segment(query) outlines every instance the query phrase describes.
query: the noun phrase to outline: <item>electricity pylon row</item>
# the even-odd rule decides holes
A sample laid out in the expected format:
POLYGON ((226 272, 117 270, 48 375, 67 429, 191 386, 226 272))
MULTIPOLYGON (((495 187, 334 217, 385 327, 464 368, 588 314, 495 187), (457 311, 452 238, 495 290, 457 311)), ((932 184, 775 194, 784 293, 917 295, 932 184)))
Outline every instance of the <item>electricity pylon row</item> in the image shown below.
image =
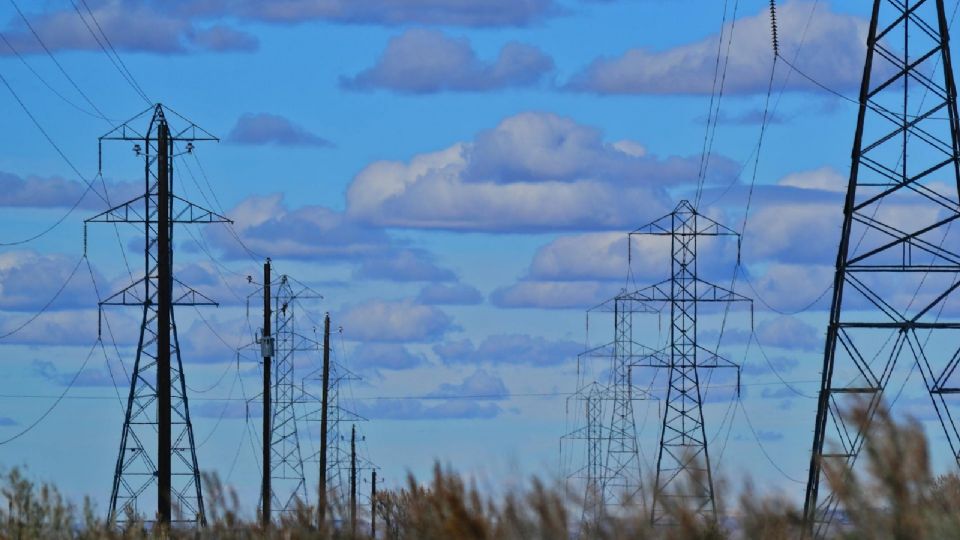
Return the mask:
POLYGON ((662 510, 671 499, 682 498, 684 504, 709 519, 715 518, 716 508, 708 440, 704 418, 701 373, 718 368, 733 368, 739 373, 739 366, 701 345, 698 339, 698 305, 705 303, 751 303, 748 298, 699 278, 697 267, 697 240, 704 237, 739 236, 735 232, 697 212, 687 201, 681 201, 673 212, 629 234, 628 239, 635 235, 666 236, 670 241, 670 278, 654 285, 629 292, 625 290, 615 297, 591 310, 613 314, 613 342, 585 352, 580 359, 610 358, 609 381, 582 381, 573 400, 585 403, 585 424, 566 437, 585 441, 586 463, 572 475, 583 482, 584 522, 586 528, 593 526, 612 507, 639 506, 648 507, 653 524, 664 523, 668 515, 662 510), (667 385, 662 391, 663 403, 654 484, 649 491, 653 498, 645 500, 643 474, 633 402, 652 398, 656 373, 666 371, 667 385), (657 349, 642 345, 642 336, 651 332, 634 317, 668 312, 670 324, 666 348, 657 349), (636 386, 634 371, 653 367, 652 383, 641 387, 636 386))

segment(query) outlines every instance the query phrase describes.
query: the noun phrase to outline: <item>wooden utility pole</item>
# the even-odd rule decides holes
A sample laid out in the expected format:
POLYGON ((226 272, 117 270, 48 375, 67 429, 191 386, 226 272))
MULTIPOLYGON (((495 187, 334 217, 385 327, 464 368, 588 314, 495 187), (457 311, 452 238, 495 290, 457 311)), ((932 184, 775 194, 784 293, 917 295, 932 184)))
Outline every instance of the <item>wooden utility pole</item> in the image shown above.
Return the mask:
POLYGON ((261 340, 261 351, 263 359, 263 411, 262 430, 263 451, 262 458, 263 462, 262 499, 261 503, 262 515, 262 524, 265 529, 269 527, 271 519, 271 421, 270 417, 271 407, 271 361, 273 354, 273 343, 271 333, 271 321, 272 317, 271 300, 271 262, 268 257, 263 267, 263 330, 261 340))
POLYGON ((327 497, 328 492, 327 485, 327 457, 328 435, 328 413, 330 366, 330 317, 328 312, 324 320, 323 357, 322 380, 321 413, 320 453, 319 460, 318 526, 322 530, 324 526, 326 510, 328 504, 327 497))
POLYGON ((171 357, 171 324, 173 279, 170 211, 171 207, 170 184, 169 126, 163 119, 158 125, 157 146, 157 187, 157 354, 156 361, 157 423, 158 433, 157 474, 158 496, 157 519, 163 524, 169 524, 172 517, 172 480, 171 357))
POLYGON ((351 530, 353 537, 356 537, 357 521, 357 473, 356 450, 356 428, 354 423, 351 432, 351 461, 350 484, 350 500, 351 530))
POLYGON ((376 539, 376 515, 377 477, 377 473, 376 469, 372 469, 371 488, 371 538, 376 539))

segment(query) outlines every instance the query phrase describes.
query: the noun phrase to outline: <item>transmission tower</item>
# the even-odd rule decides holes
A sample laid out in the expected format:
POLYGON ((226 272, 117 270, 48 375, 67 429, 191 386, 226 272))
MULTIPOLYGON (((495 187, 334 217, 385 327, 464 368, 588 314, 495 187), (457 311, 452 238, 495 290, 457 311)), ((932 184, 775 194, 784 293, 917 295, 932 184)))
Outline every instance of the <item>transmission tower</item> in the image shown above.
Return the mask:
POLYGON ((582 511, 581 522, 583 528, 588 530, 594 527, 600 520, 604 512, 604 503, 602 495, 603 463, 603 444, 607 439, 607 429, 604 425, 603 418, 604 405, 611 400, 608 389, 594 381, 581 387, 572 395, 567 398, 567 411, 569 416, 572 407, 577 413, 583 413, 583 425, 561 438, 561 446, 572 441, 579 441, 578 446, 583 446, 584 464, 566 476, 568 483, 573 485, 576 490, 580 490, 582 511))
POLYGON ((303 503, 307 502, 307 489, 301 445, 298 429, 298 417, 296 405, 303 401, 299 388, 295 383, 295 353, 300 352, 316 352, 320 346, 316 341, 298 332, 296 324, 296 307, 301 300, 311 298, 318 299, 323 297, 304 287, 294 288, 292 280, 284 274, 280 279, 275 298, 274 367, 275 378, 271 430, 271 468, 273 507, 275 513, 288 513, 296 511, 298 502, 303 503))
POLYGON ((653 524, 663 524, 666 516, 662 508, 666 499, 681 499, 685 507, 691 507, 708 519, 717 519, 713 481, 703 411, 703 396, 700 380, 700 370, 719 368, 736 368, 739 389, 739 366, 698 344, 697 323, 699 303, 751 302, 751 300, 722 287, 707 282, 698 278, 697 257, 698 239, 702 237, 739 236, 736 232, 700 214, 684 199, 670 214, 634 231, 631 235, 653 235, 670 237, 672 278, 660 283, 617 297, 620 303, 634 302, 669 307, 670 321, 669 346, 663 351, 647 355, 633 366, 667 369, 668 382, 662 421, 651 517, 653 524))
POLYGON ((840 472, 853 467, 864 442, 864 434, 891 381, 909 377, 908 371, 918 370, 947 439, 953 460, 960 460, 960 438, 949 398, 960 392, 954 373, 960 361, 960 323, 939 320, 947 304, 956 300, 960 267, 956 221, 960 215, 957 96, 948 42, 948 24, 943 0, 874 0, 867 40, 867 49, 837 263, 804 510, 806 522, 817 537, 824 537, 840 509, 838 498, 823 485, 827 471, 840 472), (849 419, 849 407, 858 402, 866 407, 866 422, 849 419), (908 366, 896 367, 903 355, 908 366))
POLYGON ((138 306, 143 312, 111 494, 109 516, 111 522, 124 521, 131 517, 154 518, 162 523, 171 523, 176 509, 176 521, 205 524, 205 519, 199 472, 173 306, 216 306, 214 302, 176 279, 173 274, 173 224, 205 224, 230 222, 227 218, 192 203, 174 194, 173 166, 178 144, 185 143, 184 152, 191 152, 195 141, 218 139, 158 103, 100 138, 101 158, 103 141, 133 141, 135 154, 144 160, 145 191, 143 195, 107 210, 84 223, 120 223, 143 224, 145 234, 143 278, 107 298, 99 306, 138 306), (174 130, 168 122, 167 113, 171 113, 187 124, 174 130), (150 510, 148 489, 157 488, 154 510, 150 510), (145 130, 133 125, 149 116, 145 130))
POLYGON ((347 369, 339 361, 329 360, 326 392, 324 392, 322 370, 318 370, 307 375, 302 381, 303 402, 317 406, 306 413, 306 420, 319 423, 322 430, 325 424, 327 429, 321 435, 321 445, 325 442, 326 453, 320 448, 306 460, 317 463, 323 467, 322 484, 326 485, 324 496, 328 506, 335 508, 347 508, 347 498, 350 492, 350 468, 351 456, 349 444, 350 429, 343 426, 358 422, 365 422, 366 419, 342 404, 340 399, 342 387, 352 381, 359 380, 358 376, 347 369), (319 394, 311 389, 317 385, 321 386, 319 394), (326 397, 326 415, 323 410, 324 397, 326 397))
POLYGON ((589 329, 591 312, 608 313, 613 315, 613 341, 586 351, 579 356, 578 390, 568 401, 582 402, 584 408, 584 423, 561 439, 561 445, 566 441, 583 441, 585 463, 567 478, 583 485, 583 507, 582 524, 586 533, 609 511, 608 506, 634 505, 643 502, 643 475, 634 410, 634 401, 651 399, 648 392, 632 384, 632 367, 655 351, 635 341, 633 317, 638 313, 651 314, 657 311, 642 303, 633 302, 619 295, 587 311, 587 325, 589 329), (594 360, 609 361, 609 380, 604 383, 586 377, 586 373, 593 370, 584 362, 594 360), (609 418, 609 422, 604 423, 603 418, 609 418))

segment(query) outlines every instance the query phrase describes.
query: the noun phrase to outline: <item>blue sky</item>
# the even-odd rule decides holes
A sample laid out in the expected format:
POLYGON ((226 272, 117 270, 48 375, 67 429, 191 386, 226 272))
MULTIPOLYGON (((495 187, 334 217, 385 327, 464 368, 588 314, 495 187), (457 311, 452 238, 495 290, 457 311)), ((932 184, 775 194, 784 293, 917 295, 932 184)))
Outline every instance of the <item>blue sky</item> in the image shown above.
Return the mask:
MULTIPOLYGON (((623 287, 627 275, 626 232, 668 212, 681 199, 695 196, 722 19, 727 72, 700 210, 740 230, 757 166, 737 292, 756 298, 756 336, 770 362, 750 342, 747 312, 734 310, 719 350, 744 366, 744 407, 725 425, 729 392, 706 405, 708 429, 726 449, 719 469, 733 478, 746 470, 765 488, 799 498, 802 486, 783 475, 761 454, 746 415, 779 468, 792 478, 805 480, 827 304, 816 301, 831 282, 856 109, 779 64, 767 103, 772 53, 767 2, 596 0, 365 0, 209 1, 86 0, 122 59, 151 101, 162 102, 223 139, 198 145, 196 154, 223 210, 247 245, 326 297, 307 306, 317 320, 327 310, 343 331, 337 358, 364 378, 351 385, 352 406, 370 419, 362 427, 368 452, 388 486, 402 483, 408 470, 423 475, 436 459, 495 484, 531 474, 559 478, 558 440, 568 429, 565 395, 578 385, 576 355, 586 344, 584 310, 623 287), (755 153, 765 104, 770 116, 758 161, 755 153), (462 398, 506 393, 504 400, 462 398)), ((147 107, 92 38, 69 0, 18 4, 82 96, 39 45, 10 2, 0 5, 0 29, 24 61, 0 43, 0 73, 63 153, 89 179, 97 173, 97 138, 112 126, 93 115, 84 95, 112 121, 129 117, 147 107)), ((108 496, 123 416, 107 369, 121 368, 113 350, 109 367, 99 349, 68 396, 36 428, 0 448, 0 465, 25 465, 38 477, 54 480, 71 496, 90 495, 103 508, 108 496)), ((17 434, 45 411, 83 361, 96 336, 96 298, 85 263, 59 298, 25 329, 0 341, 6 365, 0 388, 0 439, 17 434)), ((229 478, 252 508, 259 479, 242 412, 218 398, 238 398, 236 358, 189 308, 178 318, 190 386, 210 391, 193 396, 201 468, 229 478)), ((0 134, 2 242, 31 236, 64 214, 82 191, 81 182, 5 87, 0 89, 4 129, 0 134)), ((805 72, 845 96, 856 95, 864 53, 866 6, 854 2, 790 0, 779 6, 781 52, 805 72)), ((83 220, 104 207, 90 194, 54 231, 30 243, 0 250, 0 331, 14 329, 43 307, 82 256, 83 220)), ((250 340, 243 297, 253 292, 244 277, 259 270, 225 228, 177 230, 178 271, 224 304, 202 313, 220 334, 239 344, 250 340), (195 245, 201 238, 216 262, 195 245)), ((88 257, 102 295, 129 280, 120 251, 126 250, 137 275, 136 230, 91 229, 88 257)), ((113 200, 135 193, 141 179, 131 149, 117 143, 106 149, 103 173, 113 200)), ((644 240, 634 244, 633 276, 638 286, 668 277, 666 246, 644 240)), ((703 245, 701 273, 726 287, 734 274, 730 245, 703 245)), ((109 312, 121 359, 129 365, 137 321, 134 313, 109 312)), ((189 156, 175 181, 181 193, 202 203, 199 165, 189 156)), ((705 312, 700 335, 716 343, 721 316, 705 312)), ((245 360, 238 367, 248 395, 258 383, 255 363, 245 360)), ((648 458, 657 446, 649 420, 640 440, 648 458)), ((606 323, 599 317, 591 322, 590 344, 601 344, 606 323)), ((651 344, 663 343, 653 320, 644 331, 651 344)), ((655 416, 656 404, 641 404, 637 415, 655 416)))

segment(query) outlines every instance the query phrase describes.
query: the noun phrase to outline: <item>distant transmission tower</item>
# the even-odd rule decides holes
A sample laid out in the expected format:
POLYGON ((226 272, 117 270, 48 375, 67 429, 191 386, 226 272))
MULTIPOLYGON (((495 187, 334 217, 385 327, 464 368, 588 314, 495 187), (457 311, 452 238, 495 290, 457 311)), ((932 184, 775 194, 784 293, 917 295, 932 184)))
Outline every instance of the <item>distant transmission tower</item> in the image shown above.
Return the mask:
POLYGON ((864 434, 892 379, 907 380, 907 368, 896 370, 900 357, 906 357, 910 372, 919 370, 955 460, 960 460, 960 439, 950 398, 960 392, 954 373, 960 363, 960 323, 940 320, 946 306, 957 300, 960 266, 957 220, 960 216, 957 95, 948 42, 948 22, 943 0, 874 0, 869 28, 856 131, 838 255, 804 510, 805 518, 815 536, 825 537, 840 508, 836 494, 828 491, 824 481, 826 471, 842 471, 854 465, 864 443, 864 434), (857 403, 867 405, 866 425, 848 418, 849 408, 857 403))
POLYGON ((307 498, 307 489, 301 445, 298 429, 299 418, 295 406, 303 401, 299 387, 295 383, 295 353, 309 351, 316 352, 320 345, 314 340, 299 333, 296 324, 296 306, 299 300, 323 297, 304 287, 299 287, 295 290, 290 278, 284 274, 280 279, 275 297, 274 370, 275 375, 271 443, 272 463, 271 467, 273 507, 275 513, 288 513, 296 511, 298 502, 306 504, 307 498))
MULTIPOLYGON (((320 467, 321 508, 320 519, 326 520, 325 512, 327 506, 343 509, 348 507, 348 498, 350 491, 350 470, 351 456, 349 442, 350 429, 343 427, 350 423, 367 421, 362 416, 347 408, 341 402, 341 390, 344 385, 360 378, 338 362, 329 360, 326 389, 323 384, 322 369, 309 374, 302 380, 303 398, 306 403, 320 405, 320 407, 307 412, 307 420, 320 423, 321 435, 321 447, 316 453, 309 457, 308 461, 317 462, 320 467), (319 395, 310 389, 319 383, 320 387, 319 395)), ((329 336, 325 335, 324 341, 329 346, 329 336)), ((329 316, 326 317, 325 326, 329 325, 329 316)))
POLYGON ((173 306, 208 306, 216 303, 180 282, 173 275, 173 224, 230 222, 227 218, 191 203, 173 193, 173 165, 178 143, 187 143, 182 152, 191 152, 195 141, 218 139, 173 112, 187 124, 172 131, 165 114, 172 111, 157 104, 100 138, 101 154, 103 141, 133 141, 135 154, 145 161, 145 193, 89 219, 85 223, 120 223, 143 224, 145 233, 144 277, 103 301, 99 306, 138 306, 143 313, 110 501, 109 521, 124 521, 131 516, 171 523, 176 509, 177 521, 205 524, 205 516, 191 420, 173 306), (151 486, 156 486, 156 500, 144 505, 151 486), (145 130, 131 124, 150 114, 145 130))
POLYGON ((604 452, 604 443, 607 439, 607 429, 603 423, 605 404, 610 401, 608 389, 594 381, 583 386, 566 400, 569 415, 571 406, 584 415, 582 425, 561 438, 561 446, 573 441, 580 441, 579 445, 583 446, 583 464, 568 475, 567 479, 579 493, 579 502, 582 508, 581 523, 586 534, 599 522, 605 512, 602 488, 604 452))
POLYGON ((562 439, 561 444, 565 441, 583 441, 585 462, 567 478, 576 481, 583 490, 582 534, 590 534, 590 529, 613 507, 640 505, 643 501, 643 470, 634 411, 634 401, 651 399, 646 389, 634 387, 632 376, 633 367, 646 361, 655 351, 637 342, 633 330, 635 313, 651 314, 658 312, 644 303, 634 302, 622 294, 588 310, 588 329, 591 312, 611 313, 613 317, 613 341, 580 354, 580 363, 594 359, 609 361, 609 380, 601 383, 595 379, 578 381, 578 390, 571 399, 585 404, 584 423, 562 439))
POLYGON ((667 515, 662 511, 666 499, 682 499, 683 506, 692 508, 708 519, 716 519, 716 507, 708 444, 703 413, 703 397, 700 379, 701 370, 719 368, 737 368, 739 385, 739 366, 699 345, 697 330, 699 303, 752 302, 748 298, 700 279, 697 266, 697 243, 701 237, 739 236, 736 232, 700 214, 686 201, 681 201, 672 213, 634 231, 631 235, 650 235, 667 236, 671 239, 672 277, 665 281, 619 297, 621 303, 634 302, 669 307, 671 324, 667 349, 651 355, 632 365, 667 369, 668 379, 662 423, 651 517, 653 524, 663 523, 667 515))

